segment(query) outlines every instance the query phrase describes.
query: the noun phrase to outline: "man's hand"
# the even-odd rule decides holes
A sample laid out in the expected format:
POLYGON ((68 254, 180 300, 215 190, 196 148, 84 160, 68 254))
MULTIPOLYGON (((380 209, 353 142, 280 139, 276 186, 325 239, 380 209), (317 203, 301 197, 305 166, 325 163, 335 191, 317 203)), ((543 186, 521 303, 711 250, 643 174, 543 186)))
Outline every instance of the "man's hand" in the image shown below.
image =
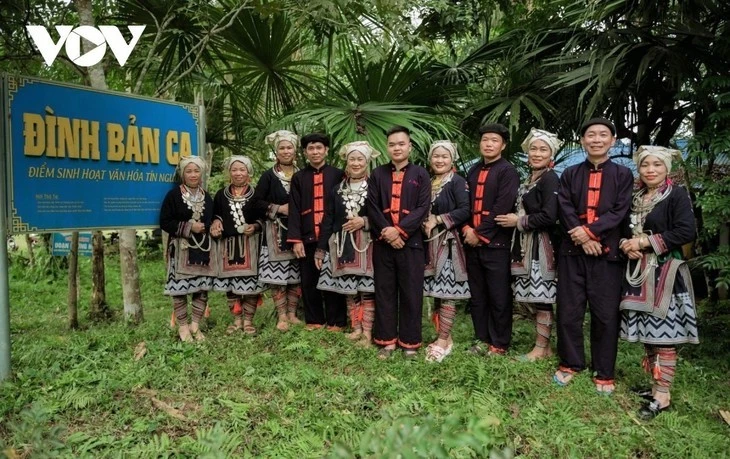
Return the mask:
POLYGON ((469 245, 469 246, 476 247, 480 244, 480 240, 477 236, 476 232, 477 231, 472 228, 466 231, 465 238, 465 243, 469 245))
POLYGON ((384 240, 390 244, 392 244, 392 243, 395 239, 400 237, 400 233, 398 231, 395 227, 390 226, 385 228, 381 231, 381 236, 384 240))
POLYGON ((277 213, 287 216, 288 216, 288 203, 286 204, 280 205, 278 209, 277 208, 277 213))
POLYGON ((495 217, 495 222, 499 225, 503 227, 517 227, 518 216, 513 213, 508 213, 510 214, 499 215, 495 217))
POLYGON ((571 237, 572 241, 577 245, 583 245, 588 241, 592 240, 588 234, 582 226, 579 226, 572 229, 568 232, 571 237))
POLYGON ((292 249, 294 253, 297 258, 304 258, 305 256, 305 251, 304 246, 302 242, 297 242, 293 244, 293 249, 292 249))
POLYGON ((405 248, 405 242, 399 235, 395 240, 390 243, 391 246, 396 249, 402 249, 404 246, 405 248))
POLYGON ((600 243, 592 240, 588 240, 588 241, 581 245, 585 253, 592 256, 600 256, 602 253, 602 247, 600 243))

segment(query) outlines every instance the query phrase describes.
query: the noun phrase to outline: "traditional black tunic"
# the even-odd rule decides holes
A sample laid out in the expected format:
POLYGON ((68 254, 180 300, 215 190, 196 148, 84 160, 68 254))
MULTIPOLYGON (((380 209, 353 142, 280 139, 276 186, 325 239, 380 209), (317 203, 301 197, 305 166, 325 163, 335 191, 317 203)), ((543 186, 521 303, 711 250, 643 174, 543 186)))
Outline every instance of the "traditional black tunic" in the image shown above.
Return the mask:
POLYGON ((287 241, 291 243, 300 242, 304 244, 306 257, 300 260, 300 267, 306 324, 337 326, 341 327, 346 325, 346 310, 344 296, 331 292, 323 292, 317 289, 320 272, 315 265, 315 254, 324 216, 324 199, 332 188, 344 178, 344 171, 327 164, 317 169, 309 165, 292 176, 289 204, 289 225, 287 241))
POLYGON ((560 179, 559 204, 559 216, 563 229, 562 240, 559 252, 557 299, 557 331, 560 366, 577 371, 583 370, 586 366, 584 353, 583 326, 587 303, 590 303, 591 321, 591 362, 599 380, 613 380, 619 328, 619 304, 621 295, 622 259, 618 246, 621 234, 621 225, 630 208, 633 177, 630 170, 609 160, 597 166, 587 161, 565 169, 560 179), (603 255, 596 257, 585 254, 581 246, 576 246, 567 231, 582 225, 592 238, 602 243, 603 255))
POLYGON ((471 195, 471 219, 464 228, 474 228, 482 244, 476 247, 466 246, 467 267, 471 297, 471 312, 476 338, 504 351, 509 347, 512 331, 512 295, 510 281, 510 247, 513 230, 496 225, 495 216, 510 213, 514 207, 520 180, 519 175, 513 165, 502 158, 490 163, 480 162, 470 169, 467 178, 471 195))
POLYGON ((518 223, 513 235, 512 258, 512 273, 515 277, 515 301, 534 304, 539 308, 551 310, 556 297, 556 263, 554 249, 554 242, 558 227, 558 200, 559 178, 553 170, 545 170, 536 182, 522 184, 518 195, 518 223))
POLYGON ((276 285, 299 284, 300 280, 299 263, 291 250, 292 246, 287 240, 288 217, 278 213, 279 206, 289 203, 289 192, 273 168, 264 172, 257 183, 253 198, 257 203, 257 208, 266 208, 266 216, 259 266, 259 275, 261 282, 276 285))
POLYGON ((231 186, 227 186, 217 192, 213 201, 214 218, 220 220, 223 228, 221 237, 215 245, 218 251, 219 268, 218 277, 214 281, 214 290, 233 293, 240 295, 255 295, 261 293, 264 289, 264 285, 258 281, 258 254, 260 245, 261 231, 249 236, 244 235, 236 229, 242 225, 261 224, 266 209, 253 198, 253 192, 252 188, 247 188, 242 197, 235 201, 231 195, 231 186))
POLYGON ((431 214, 441 217, 443 224, 437 225, 432 233, 441 235, 428 242, 427 259, 424 287, 424 294, 431 297, 449 300, 466 299, 470 298, 464 248, 459 233, 459 229, 471 216, 469 189, 465 179, 455 173, 449 178, 444 178, 447 182, 443 184, 437 195, 432 199, 431 208, 431 214))
MULTIPOLYGON (((684 343, 699 343, 694 294, 689 270, 682 258, 682 245, 695 241, 696 227, 690 199, 686 189, 673 184, 670 190, 660 190, 659 193, 670 193, 645 216, 642 233, 647 234, 652 246, 644 250, 644 256, 641 260, 629 262, 628 269, 633 270, 638 262, 642 272, 648 269, 645 281, 639 286, 632 286, 625 277, 623 283, 621 337, 629 341, 661 346, 672 346, 684 343), (655 262, 658 266, 650 267, 655 262)), ((637 221, 642 219, 641 213, 632 211, 630 220, 637 221)), ((628 228, 625 232, 626 237, 633 237, 628 228)))
POLYGON ((212 286, 212 277, 215 273, 215 262, 209 251, 212 244, 208 233, 212 221, 213 211, 213 202, 209 194, 199 189, 204 194, 203 211, 199 219, 205 225, 206 231, 202 234, 192 233, 193 210, 187 205, 183 198, 183 192, 184 186, 180 185, 169 191, 163 201, 160 213, 160 228, 170 234, 166 251, 167 257, 167 280, 164 293, 171 296, 176 296, 210 290, 212 286))
POLYGON ((393 163, 375 167, 368 181, 368 212, 374 243, 373 255, 376 311, 375 316, 374 341, 383 346, 397 343, 402 347, 412 349, 420 347, 422 339, 422 309, 425 257, 421 227, 429 212, 431 195, 429 174, 425 169, 414 164, 407 164, 397 172, 393 163), (395 249, 381 238, 382 229, 393 226, 397 229, 406 244, 402 249, 395 249))

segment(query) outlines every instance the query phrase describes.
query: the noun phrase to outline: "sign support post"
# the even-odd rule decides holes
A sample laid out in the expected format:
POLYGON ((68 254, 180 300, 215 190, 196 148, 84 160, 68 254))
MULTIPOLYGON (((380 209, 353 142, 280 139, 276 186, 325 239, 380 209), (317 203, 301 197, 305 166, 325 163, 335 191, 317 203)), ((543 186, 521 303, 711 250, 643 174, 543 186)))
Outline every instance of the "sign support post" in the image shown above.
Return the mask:
MULTIPOLYGON (((11 375, 11 349, 9 307, 9 286, 7 236, 8 197, 7 192, 7 157, 9 150, 5 120, 0 120, 0 140, 1 138, 0 149, 3 159, 0 163, 2 167, 0 174, 0 239, 2 243, 0 247, 0 381, 7 380, 11 375)), ((0 105, 3 109, 0 113, 5 113, 4 106, 5 102, 5 80, 0 78, 0 105)))

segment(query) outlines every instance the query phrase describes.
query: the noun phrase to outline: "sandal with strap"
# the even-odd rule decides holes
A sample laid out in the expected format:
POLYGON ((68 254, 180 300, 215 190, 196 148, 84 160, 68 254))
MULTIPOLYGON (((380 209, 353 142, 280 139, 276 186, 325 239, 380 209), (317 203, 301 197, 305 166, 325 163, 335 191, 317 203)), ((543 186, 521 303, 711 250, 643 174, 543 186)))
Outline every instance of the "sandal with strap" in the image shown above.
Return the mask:
POLYGON ((413 359, 417 357, 417 351, 414 349, 405 349, 403 352, 404 357, 407 359, 413 359))
POLYGON ((427 354, 425 360, 428 362, 432 362, 439 363, 443 361, 443 359, 451 353, 453 349, 453 344, 448 345, 446 348, 443 348, 434 344, 432 344, 427 350, 427 354))
POLYGON ((594 378, 593 380, 596 387, 597 393, 607 396, 611 396, 615 389, 615 384, 613 379, 604 379, 594 378))
POLYGON ((644 421, 648 421, 653 419, 659 415, 660 413, 669 409, 671 405, 669 404, 661 408, 660 402, 654 398, 653 400, 645 404, 638 410, 637 414, 638 418, 644 421))
POLYGON ((559 386, 564 387, 568 385, 572 380, 576 372, 569 368, 560 366, 553 376, 553 382, 559 386))
POLYGON ((489 351, 489 346, 485 343, 478 342, 472 346, 467 350, 467 352, 473 355, 484 356, 488 355, 489 351))
POLYGON ((629 390, 634 394, 647 401, 654 401, 654 396, 653 391, 651 387, 634 387, 629 390))
POLYGON ((250 325, 245 325, 242 327, 243 331, 246 335, 253 336, 257 334, 257 330, 254 326, 249 324, 250 325))
POLYGON ((377 358, 381 360, 386 360, 390 358, 395 350, 395 348, 391 349, 389 349, 384 347, 379 350, 377 354, 377 358))
POLYGON ((234 324, 227 326, 226 333, 227 335, 231 335, 235 333, 240 330, 242 330, 242 326, 234 324))

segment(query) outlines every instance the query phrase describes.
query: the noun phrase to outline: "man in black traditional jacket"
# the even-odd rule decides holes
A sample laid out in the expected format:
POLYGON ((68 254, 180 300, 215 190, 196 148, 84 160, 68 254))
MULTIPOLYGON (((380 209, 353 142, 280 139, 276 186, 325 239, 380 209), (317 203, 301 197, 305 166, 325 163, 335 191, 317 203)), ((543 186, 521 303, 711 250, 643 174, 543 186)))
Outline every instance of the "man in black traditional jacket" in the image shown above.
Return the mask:
POLYGON ((331 189, 343 179, 344 171, 325 163, 329 149, 329 139, 325 134, 314 133, 302 137, 301 144, 309 164, 304 168, 294 174, 291 181, 288 222, 289 223, 287 241, 293 244, 292 250, 300 260, 300 265, 302 292, 307 328, 313 330, 326 325, 329 330, 340 331, 346 324, 346 309, 344 297, 338 293, 321 291, 317 289, 320 272, 315 265, 315 254, 324 212, 324 197, 328 195, 331 189))
POLYGON ((375 292, 375 308, 374 342, 384 347, 379 351, 379 358, 388 358, 398 344, 404 350, 406 357, 414 357, 422 342, 422 310, 425 255, 421 225, 429 214, 431 193, 429 173, 423 168, 408 161, 411 149, 410 132, 406 127, 396 126, 387 131, 387 147, 391 162, 374 169, 368 181, 368 211, 374 243, 373 253, 375 292))
POLYGON ((559 216, 564 234, 559 252, 557 296, 557 327, 559 367, 553 378, 557 384, 563 386, 569 383, 575 373, 586 368, 584 352, 583 325, 587 304, 590 304, 591 322, 591 365, 595 375, 594 382, 598 392, 609 394, 614 391, 614 374, 619 328, 619 306, 621 295, 621 282, 624 265, 619 248, 622 222, 630 210, 633 182, 633 175, 629 169, 610 161, 609 151, 616 141, 616 128, 608 119, 594 117, 581 127, 581 143, 587 154, 586 161, 566 169, 560 177, 559 216))
POLYGON ((471 353, 483 355, 503 355, 509 347, 512 331, 512 298, 510 266, 510 250, 512 231, 497 224, 494 217, 513 211, 519 186, 520 179, 515 167, 501 156, 509 140, 509 130, 501 124, 485 124, 480 129, 480 151, 483 158, 468 171, 467 178, 471 195, 471 218, 463 228, 469 285, 471 293, 471 312, 477 343, 469 349, 471 353))

